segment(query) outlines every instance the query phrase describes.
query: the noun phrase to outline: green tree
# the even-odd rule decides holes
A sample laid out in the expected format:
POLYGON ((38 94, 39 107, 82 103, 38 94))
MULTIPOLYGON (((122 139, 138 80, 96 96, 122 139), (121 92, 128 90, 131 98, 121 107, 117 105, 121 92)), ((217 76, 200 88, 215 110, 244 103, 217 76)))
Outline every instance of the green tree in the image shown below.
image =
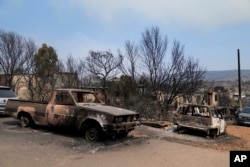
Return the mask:
POLYGON ((133 80, 131 76, 122 75, 120 78, 120 82, 123 96, 125 100, 125 101, 129 100, 129 96, 133 94, 134 90, 132 89, 134 89, 133 80))
POLYGON ((57 69, 58 58, 57 54, 54 48, 50 46, 48 46, 44 43, 40 49, 39 47, 38 53, 34 55, 36 56, 34 57, 36 68, 36 73, 40 76, 44 76, 44 74, 52 73, 57 72, 58 68, 57 69))
POLYGON ((42 45, 42 46, 35 55, 34 57, 35 71, 35 75, 34 79, 35 85, 35 94, 39 95, 40 96, 36 99, 42 101, 48 100, 50 96, 51 91, 55 88, 57 80, 56 76, 57 77, 58 77, 57 72, 59 72, 58 63, 58 57, 56 52, 54 48, 45 44, 42 45))

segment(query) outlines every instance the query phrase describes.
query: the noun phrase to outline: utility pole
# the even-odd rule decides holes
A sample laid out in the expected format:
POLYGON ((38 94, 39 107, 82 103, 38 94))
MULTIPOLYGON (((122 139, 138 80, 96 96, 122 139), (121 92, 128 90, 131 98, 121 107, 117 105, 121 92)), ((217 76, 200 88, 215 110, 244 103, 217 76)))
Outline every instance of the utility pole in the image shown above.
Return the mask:
POLYGON ((241 91, 241 76, 240 61, 240 50, 239 49, 237 50, 238 54, 238 86, 239 94, 238 101, 240 110, 242 108, 242 104, 241 91))

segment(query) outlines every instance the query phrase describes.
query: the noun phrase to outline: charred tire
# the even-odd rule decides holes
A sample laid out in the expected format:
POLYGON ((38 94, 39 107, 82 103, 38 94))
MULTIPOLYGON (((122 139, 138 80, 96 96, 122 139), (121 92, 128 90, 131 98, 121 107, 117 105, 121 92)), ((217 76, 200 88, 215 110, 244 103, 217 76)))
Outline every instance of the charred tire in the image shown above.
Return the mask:
POLYGON ((227 135, 227 131, 225 127, 225 132, 224 130, 223 135, 227 135))
POLYGON ((88 127, 85 132, 85 139, 89 142, 94 142, 98 141, 101 137, 101 130, 99 126, 90 126, 92 127, 88 127))
POLYGON ((177 125, 176 131, 179 132, 182 130, 181 126, 177 125))
POLYGON ((26 114, 22 114, 20 117, 20 121, 21 127, 30 127, 34 124, 32 119, 30 115, 26 114))
POLYGON ((217 136, 217 130, 216 129, 210 130, 209 136, 210 135, 212 139, 215 139, 217 136))
POLYGON ((127 137, 127 136, 129 132, 121 132, 123 133, 118 133, 118 137, 123 138, 127 137))

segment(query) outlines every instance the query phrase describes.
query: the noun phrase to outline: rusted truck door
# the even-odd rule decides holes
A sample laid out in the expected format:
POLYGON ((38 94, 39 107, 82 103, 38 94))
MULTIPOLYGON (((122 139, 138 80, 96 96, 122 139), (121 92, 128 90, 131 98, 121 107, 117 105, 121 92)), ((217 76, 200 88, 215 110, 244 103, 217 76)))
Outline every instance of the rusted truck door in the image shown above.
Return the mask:
POLYGON ((73 100, 69 93, 65 91, 58 91, 54 96, 51 102, 48 104, 47 109, 47 115, 48 123, 49 125, 62 126, 69 126, 74 124, 75 115, 74 114, 76 108, 73 100))

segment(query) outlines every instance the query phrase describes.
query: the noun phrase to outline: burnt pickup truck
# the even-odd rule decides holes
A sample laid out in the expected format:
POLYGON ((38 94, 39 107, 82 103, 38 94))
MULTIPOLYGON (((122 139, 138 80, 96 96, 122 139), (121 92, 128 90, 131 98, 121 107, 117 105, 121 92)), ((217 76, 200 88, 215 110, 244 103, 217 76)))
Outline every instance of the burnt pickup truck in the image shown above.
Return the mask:
POLYGON ((51 98, 48 102, 38 102, 22 100, 8 100, 5 111, 6 114, 20 120, 21 126, 26 127, 34 125, 57 126, 71 127, 79 129, 84 135, 86 140, 90 142, 96 141, 103 137, 103 135, 114 135, 118 134, 124 136, 125 136, 137 126, 139 125, 139 114, 133 111, 125 109, 104 105, 99 99, 93 91, 80 89, 57 89, 53 91, 51 98))
POLYGON ((220 112, 217 108, 205 105, 193 104, 185 104, 180 106, 179 106, 176 113, 174 122, 177 126, 177 131, 179 131, 185 129, 190 129, 202 131, 206 132, 208 136, 214 138, 219 135, 227 133, 226 132, 227 125, 225 120, 220 112))

